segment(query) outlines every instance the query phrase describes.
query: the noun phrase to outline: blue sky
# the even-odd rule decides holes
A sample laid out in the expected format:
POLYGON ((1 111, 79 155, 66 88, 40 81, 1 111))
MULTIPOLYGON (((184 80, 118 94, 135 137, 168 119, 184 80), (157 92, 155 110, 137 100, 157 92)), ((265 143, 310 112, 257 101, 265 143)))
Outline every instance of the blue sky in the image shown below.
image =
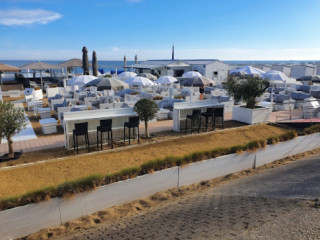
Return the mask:
POLYGON ((91 53, 95 49, 99 60, 121 60, 125 54, 128 60, 133 60, 136 53, 139 60, 152 59, 167 59, 171 57, 171 45, 175 43, 175 57, 180 59, 189 58, 217 58, 223 60, 316 60, 320 59, 320 19, 318 15, 320 7, 320 0, 191 0, 76 0, 0 0, 0 59, 65 60, 75 57, 81 58, 81 49, 85 45, 91 53))

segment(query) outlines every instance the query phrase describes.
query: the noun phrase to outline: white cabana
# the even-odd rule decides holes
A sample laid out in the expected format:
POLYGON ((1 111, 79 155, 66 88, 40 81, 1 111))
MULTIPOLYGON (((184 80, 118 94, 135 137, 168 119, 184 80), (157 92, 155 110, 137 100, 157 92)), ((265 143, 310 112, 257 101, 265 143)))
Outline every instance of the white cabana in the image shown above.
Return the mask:
POLYGON ((163 76, 161 77, 154 82, 160 84, 165 85, 169 85, 174 83, 178 81, 177 79, 171 76, 163 76))
POLYGON ((238 72, 243 72, 247 74, 256 74, 261 75, 265 73, 265 72, 257 68, 250 66, 242 66, 244 67, 239 67, 235 69, 231 70, 230 70, 229 74, 231 74, 231 75, 238 72))
POLYGON ((136 76, 137 77, 133 77, 126 80, 125 81, 128 85, 133 86, 131 85, 146 86, 151 86, 155 84, 150 80, 148 78, 136 76))
POLYGON ((81 76, 77 76, 71 79, 67 82, 67 85, 71 86, 74 85, 83 86, 89 82, 97 78, 97 77, 89 75, 79 75, 81 76))
POLYGON ((182 76, 182 77, 189 78, 198 77, 202 77, 202 76, 199 72, 193 71, 187 71, 189 72, 185 72, 182 76))
POLYGON ((122 80, 127 80, 127 79, 135 77, 137 74, 133 72, 123 72, 121 73, 116 77, 122 80))

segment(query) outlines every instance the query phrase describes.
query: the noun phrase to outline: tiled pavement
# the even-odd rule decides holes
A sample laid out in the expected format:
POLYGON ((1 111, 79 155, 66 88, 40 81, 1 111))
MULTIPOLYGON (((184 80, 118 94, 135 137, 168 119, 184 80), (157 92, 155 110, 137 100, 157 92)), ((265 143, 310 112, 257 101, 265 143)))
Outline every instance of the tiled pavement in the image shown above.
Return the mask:
MULTIPOLYGON (((24 152, 28 152, 52 148, 63 147, 64 145, 64 135, 56 135, 52 136, 48 136, 38 137, 37 139, 33 139, 21 141, 18 141, 13 143, 13 147, 15 151, 19 151, 21 150, 24 152)), ((173 120, 167 120, 163 121, 153 122, 149 123, 149 132, 151 133, 172 130, 173 124, 173 120)), ((7 143, 3 143, 1 144, 0 145, 0 155, 1 155, 8 152, 8 147, 7 143)), ((140 134, 144 134, 145 130, 144 128, 144 124, 140 124, 140 134)))
MULTIPOLYGON (((64 135, 56 135, 52 136, 37 137, 37 139, 33 139, 21 141, 14 142, 13 146, 16 151, 30 152, 45 149, 55 148, 64 146, 64 135)), ((157 132, 168 131, 172 130, 173 126, 173 120, 163 120, 165 121, 149 122, 149 132, 152 133, 157 132)), ((280 112, 273 112, 270 116, 270 122, 275 122, 281 120, 288 120, 290 115, 289 115, 288 111, 284 111, 280 112)), ((0 146, 0 155, 8 152, 8 147, 6 143, 2 143, 0 146)), ((291 114, 293 117, 293 119, 300 118, 301 113, 294 110, 291 114)), ((232 114, 230 113, 225 113, 225 120, 232 120, 232 114)), ((144 135, 144 124, 140 124, 140 133, 144 135)))

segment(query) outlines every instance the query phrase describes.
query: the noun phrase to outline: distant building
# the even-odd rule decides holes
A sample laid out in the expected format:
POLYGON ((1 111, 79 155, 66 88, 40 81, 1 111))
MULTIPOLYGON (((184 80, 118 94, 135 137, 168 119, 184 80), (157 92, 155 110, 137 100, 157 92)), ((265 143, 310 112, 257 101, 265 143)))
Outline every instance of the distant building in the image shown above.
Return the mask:
POLYGON ((305 64, 301 65, 292 65, 291 68, 291 77, 296 79, 301 77, 304 76, 311 75, 315 75, 317 72, 317 67, 313 65, 305 64))
POLYGON ((282 72, 287 76, 291 76, 291 66, 283 64, 275 64, 271 66, 273 67, 272 68, 271 70, 281 71, 282 72))
POLYGON ((253 66, 263 71, 267 72, 272 70, 272 66, 271 65, 263 64, 257 64, 259 65, 255 65, 253 66))
POLYGON ((196 71, 200 73, 204 76, 214 80, 219 83, 226 81, 228 76, 229 65, 220 61, 216 59, 200 59, 196 60, 150 60, 139 63, 133 65, 137 74, 142 73, 149 73, 161 76, 167 76, 165 75, 176 77, 181 77, 185 72, 190 71, 196 71))

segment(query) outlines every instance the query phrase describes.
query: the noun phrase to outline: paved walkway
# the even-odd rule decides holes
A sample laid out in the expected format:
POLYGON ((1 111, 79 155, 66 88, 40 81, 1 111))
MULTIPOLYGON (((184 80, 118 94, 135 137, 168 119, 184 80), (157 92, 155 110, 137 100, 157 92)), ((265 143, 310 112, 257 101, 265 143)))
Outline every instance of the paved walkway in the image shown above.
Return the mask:
MULTIPOLYGON (((28 152, 51 148, 64 147, 64 135, 57 135, 55 136, 47 136, 39 137, 35 139, 26 140, 22 141, 16 141, 13 146, 15 151, 19 151, 28 152)), ((150 122, 149 125, 149 132, 152 133, 156 132, 169 131, 173 129, 173 120, 162 120, 164 121, 150 122)), ((288 121, 290 115, 288 111, 283 111, 281 112, 275 112, 271 113, 270 118, 270 122, 276 122, 280 119, 287 119, 288 121)), ((0 155, 8 152, 8 148, 7 143, 2 143, 0 146, 0 155)), ((225 113, 225 120, 232 120, 232 113, 225 113)), ((144 134, 145 131, 144 124, 140 124, 140 134, 144 134)), ((298 117, 301 113, 298 111, 290 113, 295 116, 293 119, 298 117)))
POLYGON ((319 219, 320 215, 320 209, 314 207, 316 202, 302 199, 313 199, 320 196, 320 155, 308 159, 286 165, 281 167, 268 170, 262 173, 234 181, 217 188, 211 188, 207 191, 185 196, 168 204, 164 204, 153 210, 122 219, 108 224, 102 224, 90 229, 79 229, 75 234, 58 239, 75 239, 79 240, 90 239, 160 239, 230 239, 244 240, 253 239, 319 239, 320 233, 319 219))
MULTIPOLYGON (((15 151, 19 151, 21 150, 24 152, 30 152, 45 149, 53 148, 62 147, 65 145, 64 140, 64 135, 60 134, 62 135, 48 136, 38 137, 37 139, 33 139, 21 141, 17 141, 13 143, 13 147, 15 151)), ((173 120, 166 120, 162 121, 154 122, 149 123, 149 132, 152 133, 157 132, 168 131, 172 130, 173 126, 173 120)), ((1 144, 0 145, 0 155, 4 154, 8 152, 8 147, 7 143, 3 143, 1 144)), ((144 134, 145 132, 144 124, 140 124, 140 134, 144 134)))

